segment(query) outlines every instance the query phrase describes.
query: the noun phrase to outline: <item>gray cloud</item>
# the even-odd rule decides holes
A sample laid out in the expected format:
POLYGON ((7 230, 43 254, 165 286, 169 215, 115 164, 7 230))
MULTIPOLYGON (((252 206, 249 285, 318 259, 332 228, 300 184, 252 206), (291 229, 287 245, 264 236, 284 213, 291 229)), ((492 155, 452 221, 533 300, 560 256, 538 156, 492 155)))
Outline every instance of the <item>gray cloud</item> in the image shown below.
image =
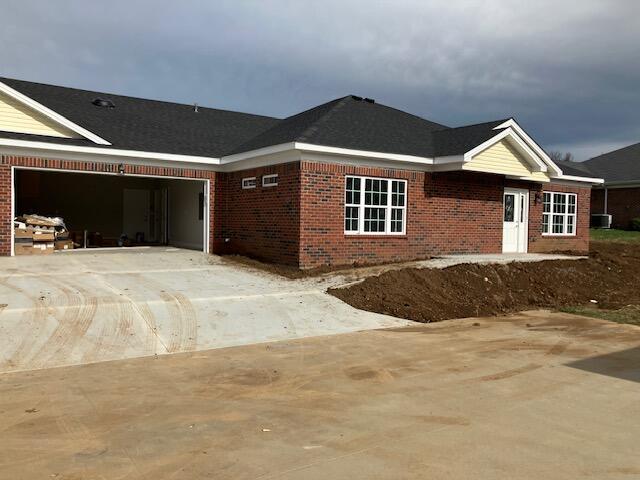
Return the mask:
POLYGON ((452 126, 514 116, 548 149, 572 150, 581 159, 640 140, 640 64, 637 51, 640 38, 640 1, 454 1, 354 2, 327 0, 320 2, 284 1, 174 1, 158 0, 94 2, 70 0, 47 2, 24 0, 2 5, 4 29, 0 30, 0 74, 17 78, 211 106, 280 116, 284 116, 351 92, 372 97, 381 102, 452 126))

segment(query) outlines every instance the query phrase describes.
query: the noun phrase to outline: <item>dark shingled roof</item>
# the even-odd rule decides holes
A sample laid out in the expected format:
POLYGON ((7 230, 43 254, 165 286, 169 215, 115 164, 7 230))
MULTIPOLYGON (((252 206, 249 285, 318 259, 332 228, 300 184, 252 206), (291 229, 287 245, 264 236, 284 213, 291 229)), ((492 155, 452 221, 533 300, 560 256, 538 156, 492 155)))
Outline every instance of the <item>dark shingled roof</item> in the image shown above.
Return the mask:
POLYGON ((557 161, 555 161, 556 165, 561 169, 564 175, 577 176, 591 178, 602 178, 592 172, 591 172, 583 162, 557 161))
POLYGON ((402 154, 418 156, 432 156, 434 152, 432 132, 448 127, 381 104, 369 102, 353 95, 349 95, 321 105, 285 119, 270 129, 234 149, 233 153, 245 152, 268 146, 291 142, 296 142, 335 147, 387 153, 402 154))
POLYGON ((494 128, 510 119, 504 119, 489 122, 442 130, 434 132, 435 156, 446 156, 464 153, 469 151, 493 137, 499 134, 503 130, 494 128))
POLYGON ((591 172, 600 178, 604 178, 606 183, 613 182, 627 182, 640 181, 640 142, 593 158, 584 162, 583 165, 591 172))
MULTIPOLYGON (((186 105, 48 85, 4 78, 0 81, 65 117, 69 120, 112 143, 112 148, 200 156, 219 157, 236 145, 243 142, 278 123, 276 118, 201 107, 195 113, 193 105, 186 105), (115 108, 98 107, 91 103, 97 98, 108 99, 115 103, 115 108)), ((35 140, 34 135, 21 135, 23 139, 35 140)), ((62 144, 69 143, 57 138, 53 142, 62 144)), ((91 146, 99 146, 90 141, 91 146)), ((2 133, 6 139, 8 134, 2 133)))
MULTIPOLYGON (((281 120, 275 118, 201 107, 195 113, 193 106, 48 85, 4 78, 0 78, 6 84, 108 141, 113 145, 100 147, 176 154, 218 157, 285 143, 298 142, 324 146, 425 157, 456 155, 466 152, 501 132, 493 129, 507 119, 455 128, 451 128, 393 108, 351 95, 337 99, 281 120), (98 98, 111 100, 116 108, 97 107, 91 103, 98 98)), ((60 144, 99 146, 85 139, 68 139, 4 132, 0 132, 0 137, 34 140, 60 144)))

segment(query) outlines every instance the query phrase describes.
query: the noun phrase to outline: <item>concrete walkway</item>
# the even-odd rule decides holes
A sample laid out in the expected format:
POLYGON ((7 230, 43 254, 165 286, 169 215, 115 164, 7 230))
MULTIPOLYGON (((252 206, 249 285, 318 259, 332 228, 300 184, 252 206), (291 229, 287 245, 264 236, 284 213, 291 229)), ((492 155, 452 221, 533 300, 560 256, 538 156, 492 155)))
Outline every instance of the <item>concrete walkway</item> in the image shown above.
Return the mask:
POLYGON ((589 257, 558 254, 526 253, 515 253, 511 254, 472 254, 446 255, 431 259, 425 260, 397 263, 368 267, 355 268, 343 271, 338 271, 324 276, 325 280, 335 287, 340 286, 345 286, 359 282, 368 277, 379 275, 387 271, 392 271, 407 268, 436 268, 441 269, 461 264, 506 264, 514 262, 536 262, 552 260, 583 260, 589 257))

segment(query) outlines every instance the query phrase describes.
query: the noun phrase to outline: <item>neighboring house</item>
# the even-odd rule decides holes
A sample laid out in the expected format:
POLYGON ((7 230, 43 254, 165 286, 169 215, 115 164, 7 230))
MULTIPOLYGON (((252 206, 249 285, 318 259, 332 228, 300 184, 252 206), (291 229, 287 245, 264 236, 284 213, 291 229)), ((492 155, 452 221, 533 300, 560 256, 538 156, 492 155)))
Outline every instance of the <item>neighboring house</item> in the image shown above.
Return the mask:
POLYGON ((410 260, 436 254, 520 252, 587 251, 591 186, 602 181, 590 174, 558 167, 513 118, 452 128, 355 96, 346 96, 283 119, 73 89, 0 78, 0 254, 13 253, 13 215, 32 213, 63 216, 71 230, 83 231, 93 245, 112 245, 122 233, 141 242, 175 245, 219 253, 237 253, 305 268, 323 265, 410 260))
POLYGON ((612 218, 612 227, 626 229, 630 227, 631 221, 635 218, 640 218, 640 142, 593 158, 582 163, 583 167, 592 174, 602 178, 606 181, 592 192, 591 208, 593 214, 610 214, 612 218))

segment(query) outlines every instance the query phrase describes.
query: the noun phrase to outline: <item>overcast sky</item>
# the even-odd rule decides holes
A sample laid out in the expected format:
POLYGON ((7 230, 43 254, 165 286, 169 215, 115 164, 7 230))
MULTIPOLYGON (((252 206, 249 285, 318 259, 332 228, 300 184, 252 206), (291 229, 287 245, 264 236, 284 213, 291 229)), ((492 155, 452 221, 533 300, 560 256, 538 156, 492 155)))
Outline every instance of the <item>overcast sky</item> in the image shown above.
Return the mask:
POLYGON ((0 34, 0 76, 123 94, 283 117, 350 93, 361 95, 447 125, 456 126, 513 116, 548 150, 572 151, 579 161, 640 140, 640 0, 506 1, 392 1, 386 2, 335 0, 310 1, 82 0, 0 0, 3 24, 0 34))

